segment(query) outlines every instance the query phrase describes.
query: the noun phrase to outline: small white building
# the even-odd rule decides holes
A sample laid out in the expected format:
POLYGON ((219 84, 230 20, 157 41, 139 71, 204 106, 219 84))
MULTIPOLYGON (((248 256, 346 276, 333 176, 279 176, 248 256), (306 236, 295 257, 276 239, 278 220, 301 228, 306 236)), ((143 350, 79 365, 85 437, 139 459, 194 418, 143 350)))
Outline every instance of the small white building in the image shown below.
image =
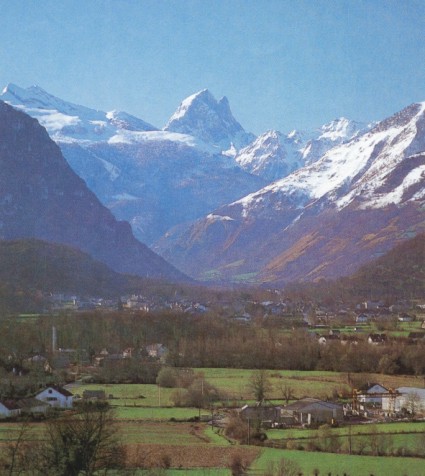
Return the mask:
POLYGON ((405 387, 400 387, 395 390, 395 395, 390 395, 382 397, 382 409, 390 414, 399 413, 404 411, 411 414, 425 414, 425 388, 405 387))
POLYGON ((19 407, 15 401, 11 400, 1 400, 0 403, 0 417, 3 418, 7 418, 14 417, 20 415, 21 411, 20 407, 19 407))
POLYGON ((51 386, 38 393, 35 397, 36 399, 47 403, 51 406, 57 408, 72 408, 73 404, 73 394, 64 388, 51 386))

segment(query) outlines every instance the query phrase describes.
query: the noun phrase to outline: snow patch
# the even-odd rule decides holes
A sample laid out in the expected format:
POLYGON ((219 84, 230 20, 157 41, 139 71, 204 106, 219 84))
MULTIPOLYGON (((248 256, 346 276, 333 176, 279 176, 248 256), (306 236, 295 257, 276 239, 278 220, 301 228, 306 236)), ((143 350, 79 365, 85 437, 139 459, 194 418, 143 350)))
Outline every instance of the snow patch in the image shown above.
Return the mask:
POLYGON ((206 218, 209 223, 211 223, 219 221, 234 221, 234 219, 228 216, 224 216, 213 214, 208 214, 206 218))

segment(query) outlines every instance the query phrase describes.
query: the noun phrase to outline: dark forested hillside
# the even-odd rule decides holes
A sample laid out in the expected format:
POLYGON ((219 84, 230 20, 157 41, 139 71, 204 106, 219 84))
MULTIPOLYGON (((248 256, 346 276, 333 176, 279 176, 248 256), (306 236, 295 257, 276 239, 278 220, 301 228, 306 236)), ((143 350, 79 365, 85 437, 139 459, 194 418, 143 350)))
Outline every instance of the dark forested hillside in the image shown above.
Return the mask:
POLYGON ((73 293, 88 296, 116 297, 123 293, 141 287, 143 281, 139 278, 123 275, 113 271, 105 265, 93 259, 88 255, 78 250, 62 245, 49 243, 34 239, 26 240, 12 240, 0 241, 0 293, 3 309, 37 309, 37 301, 42 301, 42 293, 49 292, 58 292, 73 293))
POLYGON ((69 292, 92 296, 97 295, 115 296, 136 283, 137 279, 120 274, 113 271, 105 265, 93 259, 87 254, 67 246, 49 243, 34 239, 22 240, 0 241, 0 281, 26 289, 37 289, 42 291, 61 292, 69 292))

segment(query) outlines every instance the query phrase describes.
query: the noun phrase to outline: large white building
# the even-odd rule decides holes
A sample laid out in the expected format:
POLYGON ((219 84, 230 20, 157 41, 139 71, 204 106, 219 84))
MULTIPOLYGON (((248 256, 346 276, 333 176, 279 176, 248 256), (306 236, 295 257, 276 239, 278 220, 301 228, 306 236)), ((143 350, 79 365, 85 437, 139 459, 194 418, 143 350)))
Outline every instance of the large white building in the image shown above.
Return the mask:
POLYGON ((412 415, 423 414, 425 413, 425 388, 405 387, 400 387, 395 390, 394 395, 387 395, 382 397, 382 410, 390 414, 399 413, 404 411, 412 415))

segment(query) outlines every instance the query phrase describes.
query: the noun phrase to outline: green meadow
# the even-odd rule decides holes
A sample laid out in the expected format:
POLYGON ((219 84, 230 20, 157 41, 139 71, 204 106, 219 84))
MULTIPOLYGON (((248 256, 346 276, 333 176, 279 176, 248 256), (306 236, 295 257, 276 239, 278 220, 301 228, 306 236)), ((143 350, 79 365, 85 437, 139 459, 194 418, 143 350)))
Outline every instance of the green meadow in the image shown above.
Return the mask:
POLYGON ((423 476, 425 473, 425 464, 423 459, 419 458, 387 457, 357 456, 342 454, 321 453, 317 452, 294 451, 270 449, 264 449, 261 455, 254 463, 252 467, 256 474, 259 474, 266 469, 269 462, 278 461, 282 458, 295 461, 299 466, 304 476, 318 474, 322 475, 357 476, 423 476))

